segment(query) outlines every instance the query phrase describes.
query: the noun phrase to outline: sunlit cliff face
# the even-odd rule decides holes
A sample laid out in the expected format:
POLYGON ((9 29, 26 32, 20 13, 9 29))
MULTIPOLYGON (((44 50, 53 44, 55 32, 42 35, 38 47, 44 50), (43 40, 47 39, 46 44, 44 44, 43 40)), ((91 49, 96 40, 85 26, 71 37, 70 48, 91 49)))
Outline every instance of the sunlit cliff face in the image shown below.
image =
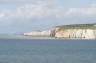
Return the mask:
POLYGON ((92 29, 94 30, 90 29, 66 29, 61 31, 60 31, 56 33, 55 37, 62 38, 75 39, 96 39, 96 30, 92 29))
POLYGON ((64 38, 69 39, 96 39, 96 29, 87 28, 83 29, 85 28, 81 29, 83 28, 79 29, 81 28, 75 29, 70 29, 72 28, 68 29, 70 28, 66 29, 60 29, 60 27, 54 27, 49 30, 37 31, 30 32, 28 33, 24 33, 24 35, 31 36, 35 36, 39 37, 37 36, 41 37, 39 36, 47 37, 45 36, 50 37, 59 38, 63 38, 66 39, 64 38))

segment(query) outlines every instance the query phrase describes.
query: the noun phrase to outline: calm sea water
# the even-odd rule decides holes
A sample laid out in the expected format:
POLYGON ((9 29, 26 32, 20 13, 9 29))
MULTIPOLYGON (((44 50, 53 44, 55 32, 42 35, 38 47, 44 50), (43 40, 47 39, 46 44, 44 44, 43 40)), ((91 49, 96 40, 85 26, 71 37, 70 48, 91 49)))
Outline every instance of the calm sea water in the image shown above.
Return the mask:
POLYGON ((96 63, 96 40, 57 40, 51 39, 53 40, 49 39, 51 40, 44 39, 46 40, 40 39, 32 39, 28 40, 22 39, 23 40, 9 39, 0 39, 0 63, 96 63))

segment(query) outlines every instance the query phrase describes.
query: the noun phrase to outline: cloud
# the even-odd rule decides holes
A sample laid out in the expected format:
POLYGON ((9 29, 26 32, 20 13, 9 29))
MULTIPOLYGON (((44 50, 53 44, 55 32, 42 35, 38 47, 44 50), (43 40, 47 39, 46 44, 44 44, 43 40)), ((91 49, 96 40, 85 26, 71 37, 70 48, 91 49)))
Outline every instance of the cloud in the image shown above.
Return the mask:
POLYGON ((71 13, 77 13, 81 14, 88 15, 96 14, 96 8, 70 8, 71 13))
POLYGON ((92 5, 91 3, 91 8, 96 8, 96 4, 94 2, 92 5))
POLYGON ((55 0, 0 0, 0 4, 22 4, 31 3, 44 2, 50 2, 50 3, 54 1, 57 1, 55 0))
POLYGON ((0 13, 0 18, 2 18, 6 15, 4 13, 0 13))
POLYGON ((47 18, 45 17, 50 18, 56 18, 56 19, 60 18, 64 18, 64 17, 76 14, 77 15, 95 15, 96 13, 96 8, 65 8, 62 6, 51 6, 51 4, 47 3, 48 4, 44 3, 36 3, 34 4, 27 4, 16 9, 16 10, 8 12, 8 13, 5 12, 4 14, 4 12, 0 14, 0 18, 3 18, 4 17, 8 19, 22 19, 20 18, 25 19, 30 19, 34 18, 32 19, 37 18, 47 18))
POLYGON ((96 8, 64 8, 64 6, 60 5, 56 5, 51 3, 39 1, 39 2, 31 4, 27 4, 23 6, 19 6, 21 7, 14 9, 16 10, 11 10, 7 12, 0 12, 0 29, 2 29, 2 32, 6 33, 7 30, 8 33, 11 33, 11 29, 13 34, 14 31, 14 33, 17 32, 26 32, 38 29, 43 29, 50 28, 52 26, 67 24, 85 23, 94 23, 96 19, 95 16, 96 18, 96 8), (4 29, 1 28, 3 27, 4 29))
POLYGON ((59 7, 54 7, 53 5, 53 7, 48 4, 43 3, 45 4, 39 3, 40 4, 36 3, 38 4, 27 4, 18 8, 14 11, 11 11, 4 15, 7 15, 6 19, 7 18, 12 18, 10 17, 15 18, 24 18, 28 19, 26 18, 30 19, 31 17, 31 19, 37 17, 35 18, 39 18, 52 17, 58 17, 63 16, 64 12, 66 15, 66 12, 69 10, 67 9, 62 8, 64 7, 61 7, 57 6, 59 7), (63 14, 62 15, 62 13, 63 13, 63 14))
POLYGON ((33 2, 35 0, 0 0, 0 3, 3 4, 7 4, 18 3, 22 3, 29 2, 33 2))

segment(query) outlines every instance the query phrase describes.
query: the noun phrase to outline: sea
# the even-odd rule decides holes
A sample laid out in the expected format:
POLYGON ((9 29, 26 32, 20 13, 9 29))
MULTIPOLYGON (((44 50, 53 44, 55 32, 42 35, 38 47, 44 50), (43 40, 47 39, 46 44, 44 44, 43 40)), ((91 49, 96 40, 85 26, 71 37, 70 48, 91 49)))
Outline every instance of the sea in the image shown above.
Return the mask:
POLYGON ((8 39, 0 38, 0 63, 96 63, 96 40, 72 40, 56 39, 8 39))

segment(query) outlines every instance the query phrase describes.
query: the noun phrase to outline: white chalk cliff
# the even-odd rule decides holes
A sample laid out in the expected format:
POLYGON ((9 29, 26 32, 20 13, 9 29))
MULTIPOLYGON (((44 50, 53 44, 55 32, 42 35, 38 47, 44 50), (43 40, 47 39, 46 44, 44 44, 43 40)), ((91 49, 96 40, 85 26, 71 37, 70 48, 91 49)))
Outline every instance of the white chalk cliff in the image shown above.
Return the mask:
MULTIPOLYGON (((73 39, 96 39, 96 28, 70 28, 66 29, 68 28, 62 29, 59 27, 54 27, 49 30, 39 31, 35 31, 27 33, 24 33, 24 35, 31 36, 46 36, 51 37, 60 38, 73 39)), ((96 27, 96 25, 93 26, 96 27)))
POLYGON ((77 39, 96 39, 96 30, 92 29, 64 29, 66 30, 62 30, 56 33, 55 37, 60 38, 64 38, 77 39))

